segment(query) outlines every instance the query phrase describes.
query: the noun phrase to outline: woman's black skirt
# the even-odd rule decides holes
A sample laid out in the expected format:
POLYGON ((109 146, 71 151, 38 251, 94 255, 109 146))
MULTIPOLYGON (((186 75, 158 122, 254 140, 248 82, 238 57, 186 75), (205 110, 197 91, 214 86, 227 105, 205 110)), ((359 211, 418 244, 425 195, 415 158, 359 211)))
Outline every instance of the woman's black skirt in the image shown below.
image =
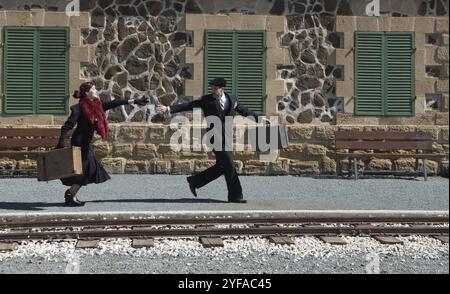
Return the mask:
POLYGON ((91 147, 89 146, 81 146, 82 160, 82 164, 83 174, 81 175, 68 178, 61 179, 62 184, 68 186, 76 185, 85 186, 89 184, 93 183, 97 184, 102 183, 110 179, 110 177, 106 171, 103 167, 95 158, 91 147))

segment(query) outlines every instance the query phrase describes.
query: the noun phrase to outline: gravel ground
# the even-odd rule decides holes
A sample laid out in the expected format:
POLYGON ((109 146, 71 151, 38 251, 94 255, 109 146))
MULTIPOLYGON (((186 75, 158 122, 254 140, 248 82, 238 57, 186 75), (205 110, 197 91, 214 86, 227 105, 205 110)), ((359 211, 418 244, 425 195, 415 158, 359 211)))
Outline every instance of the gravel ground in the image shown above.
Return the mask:
POLYGON ((35 212, 52 212, 117 211, 215 210, 382 210, 449 210, 449 182, 447 178, 433 177, 426 182, 420 178, 416 180, 412 179, 376 178, 359 180, 314 178, 286 176, 274 177, 240 177, 244 191, 244 196, 249 201, 246 205, 226 203, 227 192, 224 177, 198 190, 199 197, 195 198, 191 195, 186 182, 186 176, 162 175, 113 175, 111 180, 101 185, 90 185, 79 191, 79 198, 88 201, 84 208, 66 208, 62 202, 65 188, 59 181, 39 182, 35 179, 0 179, 0 213, 35 212))
POLYGON ((75 241, 53 242, 23 242, 16 251, 0 253, 0 273, 158 273, 162 274, 173 273, 181 274, 200 273, 242 274, 273 273, 443 273, 449 274, 449 246, 435 239, 417 236, 399 238, 404 241, 404 245, 383 245, 372 238, 360 237, 346 237, 350 244, 342 246, 326 244, 313 237, 303 237, 295 238, 295 245, 285 246, 275 245, 262 238, 235 238, 225 239, 225 247, 208 249, 201 246, 196 239, 156 239, 155 248, 141 249, 132 249, 130 240, 107 240, 100 243, 99 248, 94 249, 74 250, 75 241))

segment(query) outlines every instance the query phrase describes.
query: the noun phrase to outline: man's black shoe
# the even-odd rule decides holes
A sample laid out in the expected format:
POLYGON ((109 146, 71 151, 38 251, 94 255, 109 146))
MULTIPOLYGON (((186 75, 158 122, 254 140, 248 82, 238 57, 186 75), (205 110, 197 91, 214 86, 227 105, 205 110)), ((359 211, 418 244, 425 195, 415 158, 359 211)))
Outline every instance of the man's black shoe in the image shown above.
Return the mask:
POLYGON ((197 197, 196 188, 191 177, 188 177, 187 180, 189 184, 189 187, 192 193, 195 197, 197 197))
POLYGON ((240 203, 244 204, 247 203, 247 199, 246 201, 242 196, 238 197, 228 197, 228 202, 231 203, 240 203))

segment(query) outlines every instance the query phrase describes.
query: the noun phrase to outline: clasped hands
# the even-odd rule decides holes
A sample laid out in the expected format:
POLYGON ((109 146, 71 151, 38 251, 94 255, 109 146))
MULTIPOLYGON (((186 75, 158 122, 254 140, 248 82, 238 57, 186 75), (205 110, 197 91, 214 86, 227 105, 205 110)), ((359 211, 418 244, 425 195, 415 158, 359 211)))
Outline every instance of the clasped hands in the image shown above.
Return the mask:
POLYGON ((128 102, 135 104, 139 106, 144 106, 148 104, 149 102, 149 98, 145 96, 143 96, 137 99, 132 99, 128 102))
MULTIPOLYGON (((160 114, 168 114, 169 111, 169 107, 162 105, 159 106, 155 108, 156 112, 160 114)), ((269 120, 265 118, 261 118, 261 122, 265 124, 265 125, 269 125, 271 124, 270 120, 269 120)))

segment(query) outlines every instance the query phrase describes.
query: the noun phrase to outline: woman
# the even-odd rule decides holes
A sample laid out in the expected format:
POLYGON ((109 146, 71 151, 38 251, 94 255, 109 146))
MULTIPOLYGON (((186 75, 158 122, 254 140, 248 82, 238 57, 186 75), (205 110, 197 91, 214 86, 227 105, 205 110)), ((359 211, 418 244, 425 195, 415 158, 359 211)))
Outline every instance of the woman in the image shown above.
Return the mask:
POLYGON ((61 180, 63 184, 71 187, 65 193, 65 204, 68 206, 83 206, 85 203, 77 199, 76 195, 81 187, 91 183, 102 183, 110 179, 110 177, 103 167, 94 157, 90 144, 95 130, 103 139, 108 139, 108 123, 106 117, 105 111, 122 105, 135 103, 140 106, 147 104, 148 98, 144 97, 134 100, 117 99, 109 102, 101 102, 97 91, 94 84, 90 82, 86 82, 81 85, 79 91, 75 91, 73 96, 81 101, 78 104, 71 106, 71 115, 62 127, 59 142, 56 148, 64 148, 64 141, 69 131, 78 125, 72 135, 71 145, 81 147, 83 175, 62 179, 61 180))

